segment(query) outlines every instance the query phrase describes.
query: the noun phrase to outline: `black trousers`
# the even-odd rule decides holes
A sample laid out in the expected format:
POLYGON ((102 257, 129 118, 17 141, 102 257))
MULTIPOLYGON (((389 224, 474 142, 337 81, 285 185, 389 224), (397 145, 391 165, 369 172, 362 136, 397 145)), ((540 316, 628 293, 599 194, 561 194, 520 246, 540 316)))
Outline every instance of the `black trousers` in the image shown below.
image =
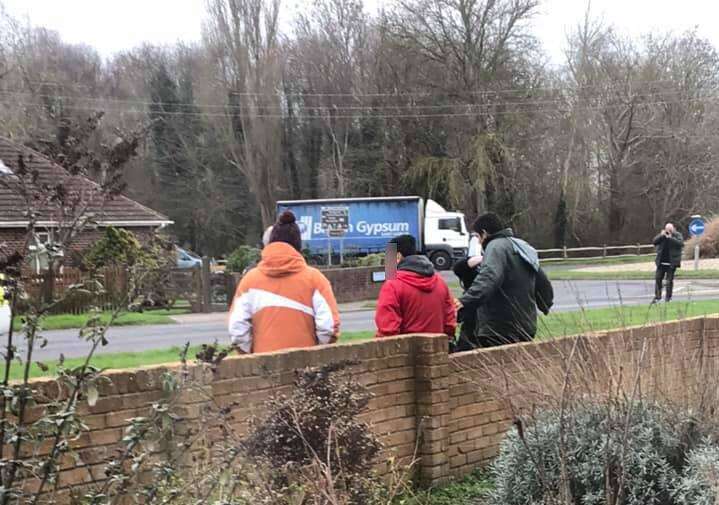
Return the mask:
POLYGON ((676 267, 668 265, 659 265, 656 270, 655 299, 660 300, 662 297, 662 289, 665 276, 666 278, 666 300, 671 300, 673 291, 673 285, 676 267))

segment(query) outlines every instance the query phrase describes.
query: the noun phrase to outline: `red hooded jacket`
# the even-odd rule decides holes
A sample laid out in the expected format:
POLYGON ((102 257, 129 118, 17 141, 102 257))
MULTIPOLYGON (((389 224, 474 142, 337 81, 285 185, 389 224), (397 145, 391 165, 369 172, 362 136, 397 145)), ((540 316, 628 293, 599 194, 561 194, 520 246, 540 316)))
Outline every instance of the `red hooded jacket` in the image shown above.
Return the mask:
POLYGON ((446 284, 434 271, 432 264, 425 256, 408 256, 399 264, 396 278, 385 282, 379 294, 375 320, 378 329, 377 337, 414 333, 433 333, 454 336, 456 328, 456 312, 453 298, 446 284))

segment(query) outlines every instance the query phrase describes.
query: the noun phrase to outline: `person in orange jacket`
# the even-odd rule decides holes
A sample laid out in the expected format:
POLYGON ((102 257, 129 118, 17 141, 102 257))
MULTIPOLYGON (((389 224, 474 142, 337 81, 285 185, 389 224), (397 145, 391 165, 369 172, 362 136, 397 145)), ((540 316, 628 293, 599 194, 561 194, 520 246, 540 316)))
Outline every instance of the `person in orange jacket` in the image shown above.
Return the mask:
POLYGON ((239 283, 230 312, 228 328, 232 343, 240 353, 259 353, 333 343, 338 339, 340 322, 337 304, 329 280, 318 270, 308 266, 300 251, 302 246, 300 231, 293 213, 285 210, 274 226, 270 235, 269 244, 262 250, 262 257, 257 267, 249 270, 239 283))

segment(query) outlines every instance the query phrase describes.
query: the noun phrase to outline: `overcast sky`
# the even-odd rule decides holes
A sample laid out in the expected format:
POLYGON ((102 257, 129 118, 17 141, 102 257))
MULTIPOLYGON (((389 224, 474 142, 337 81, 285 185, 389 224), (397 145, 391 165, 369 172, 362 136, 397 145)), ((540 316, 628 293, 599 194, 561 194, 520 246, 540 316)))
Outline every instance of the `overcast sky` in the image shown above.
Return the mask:
MULTIPOLYGON (((136 46, 146 41, 157 44, 173 43, 179 40, 191 41, 200 39, 205 0, 0 0, 13 15, 28 16, 32 23, 59 31, 65 40, 75 43, 83 43, 93 46, 104 56, 136 46)), ((709 38, 719 48, 719 0, 593 0, 592 11, 622 32, 633 35, 670 30, 678 32, 697 27, 701 35, 709 38)), ((541 12, 534 20, 534 29, 554 63, 561 63, 565 41, 565 33, 582 19, 586 5, 585 0, 543 0, 541 12)), ((311 4, 311 0, 284 0, 283 24, 288 24, 294 10, 311 4)), ((370 12, 382 5, 382 0, 366 0, 365 4, 370 12)))

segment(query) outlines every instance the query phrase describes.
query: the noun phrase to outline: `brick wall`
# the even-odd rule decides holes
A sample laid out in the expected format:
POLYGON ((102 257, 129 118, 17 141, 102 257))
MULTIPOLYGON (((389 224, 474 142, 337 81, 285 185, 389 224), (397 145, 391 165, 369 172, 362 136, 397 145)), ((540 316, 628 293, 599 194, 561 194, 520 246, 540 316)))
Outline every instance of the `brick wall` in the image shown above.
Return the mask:
POLYGON ((376 299, 379 293, 382 283, 376 283, 372 281, 372 273, 384 271, 382 267, 358 267, 352 268, 323 269, 322 273, 328 278, 332 285, 334 293, 338 303, 343 303, 376 299))
MULTIPOLYGON (((590 389, 600 396, 607 387, 609 373, 631 384, 640 362, 643 373, 642 389, 666 397, 688 399, 696 392, 705 374, 714 374, 719 353, 719 318, 702 318, 654 326, 474 351, 448 356, 445 336, 417 335, 251 356, 235 356, 225 359, 213 375, 191 366, 190 375, 201 379, 204 395, 186 394, 181 413, 188 424, 198 423, 203 402, 213 401, 232 410, 232 424, 238 433, 246 433, 250 418, 261 411, 268 397, 291 391, 296 369, 342 360, 356 360, 350 373, 375 394, 364 416, 385 446, 378 470, 384 473, 389 456, 407 462, 417 450, 419 476, 426 483, 437 484, 466 474, 495 457, 513 417, 507 399, 513 399, 513 407, 533 409, 561 383, 566 363, 573 363, 590 389), (556 376, 558 383, 539 383, 539 370, 545 376, 556 376)), ((66 494, 71 486, 83 486, 103 479, 103 460, 114 453, 129 418, 146 414, 150 405, 162 397, 162 375, 173 368, 159 366, 133 371, 107 372, 112 383, 103 386, 96 406, 80 406, 89 430, 74 443, 81 460, 69 462, 60 476, 60 487, 66 494)), ((36 388, 52 397, 58 395, 56 382, 37 381, 36 388)), ((34 408, 36 415, 43 405, 34 408)))

